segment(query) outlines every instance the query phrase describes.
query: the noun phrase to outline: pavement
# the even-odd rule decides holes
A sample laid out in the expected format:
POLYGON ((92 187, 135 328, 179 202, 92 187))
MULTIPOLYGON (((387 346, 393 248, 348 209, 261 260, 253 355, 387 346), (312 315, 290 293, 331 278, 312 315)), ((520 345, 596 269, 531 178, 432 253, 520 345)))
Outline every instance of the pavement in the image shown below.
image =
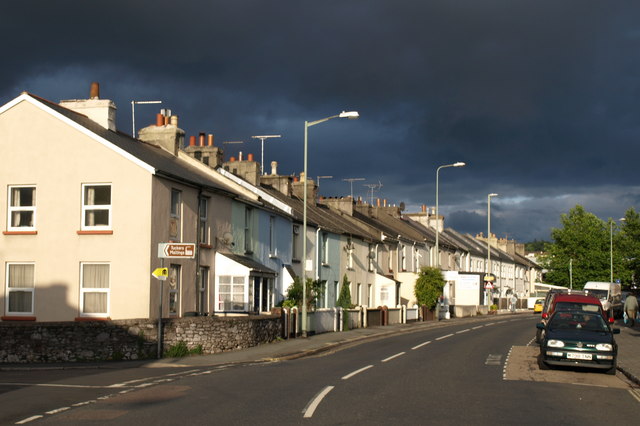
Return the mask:
MULTIPOLYGON (((282 340, 249 348, 208 355, 202 355, 179 358, 166 358, 154 360, 127 361, 94 363, 22 364, 0 364, 0 371, 12 370, 102 368, 152 368, 183 367, 192 368, 255 363, 294 359, 321 353, 330 352, 339 348, 403 333, 410 333, 432 328, 441 328, 454 323, 461 324, 487 321, 488 315, 437 321, 416 322, 378 327, 361 328, 340 332, 329 332, 302 338, 282 340)), ((621 331, 615 337, 619 347, 618 356, 618 370, 640 386, 640 325, 636 323, 633 328, 625 326, 621 319, 613 326, 621 331)), ((498 317, 521 315, 532 316, 531 311, 521 310, 515 313, 500 310, 498 317)))

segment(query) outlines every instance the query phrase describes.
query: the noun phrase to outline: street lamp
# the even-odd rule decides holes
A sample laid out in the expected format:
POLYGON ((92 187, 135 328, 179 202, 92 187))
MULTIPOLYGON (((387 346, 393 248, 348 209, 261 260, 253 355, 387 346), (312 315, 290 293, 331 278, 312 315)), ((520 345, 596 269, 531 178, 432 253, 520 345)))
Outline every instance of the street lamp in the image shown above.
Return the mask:
POLYGON ((135 101, 131 101, 132 111, 132 136, 135 140, 136 137, 135 124, 135 105, 138 104, 159 104, 163 102, 161 101, 137 101, 133 100, 135 101))
POLYGON ((252 138, 261 140, 261 174, 264 175, 264 143, 265 139, 274 138, 279 138, 282 136, 280 135, 262 135, 258 136, 251 136, 252 138))
MULTIPOLYGON (((612 220, 611 219, 610 226, 610 282, 613 283, 613 223, 616 221, 612 220)), ((624 221, 627 219, 623 218, 620 218, 619 221, 624 221)))
MULTIPOLYGON (((487 238, 487 275, 490 276, 491 274, 491 248, 490 244, 491 234, 491 197, 495 197, 499 195, 496 193, 490 193, 487 197, 487 221, 488 225, 487 238)), ((500 301, 502 290, 502 282, 500 282, 499 295, 498 302, 500 305, 500 301)))
POLYGON ((302 336, 307 337, 307 319, 306 286, 307 254, 307 246, 306 242, 307 238, 307 186, 308 176, 307 172, 308 154, 308 128, 335 118, 341 118, 356 119, 360 117, 357 111, 344 111, 339 114, 311 122, 305 120, 304 127, 304 163, 303 168, 304 174, 303 197, 303 243, 302 248, 303 254, 302 277, 303 290, 302 301, 302 336))
POLYGON ((435 267, 438 268, 440 263, 439 258, 439 235, 440 231, 439 220, 439 175, 440 169, 450 167, 462 167, 467 164, 463 162, 456 162, 456 163, 444 165, 439 166, 436 171, 436 208, 435 212, 436 220, 435 250, 435 267))

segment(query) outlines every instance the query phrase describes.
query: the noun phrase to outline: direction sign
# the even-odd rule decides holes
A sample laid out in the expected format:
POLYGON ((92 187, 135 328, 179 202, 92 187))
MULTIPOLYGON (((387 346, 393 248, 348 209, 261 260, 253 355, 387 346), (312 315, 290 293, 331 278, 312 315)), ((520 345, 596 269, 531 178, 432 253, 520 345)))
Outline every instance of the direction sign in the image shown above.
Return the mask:
POLYGON ((156 268, 152 273, 153 276, 158 279, 162 281, 166 280, 168 276, 168 268, 156 268))
POLYGON ((159 243, 158 248, 158 258, 193 258, 195 255, 195 243, 159 243))

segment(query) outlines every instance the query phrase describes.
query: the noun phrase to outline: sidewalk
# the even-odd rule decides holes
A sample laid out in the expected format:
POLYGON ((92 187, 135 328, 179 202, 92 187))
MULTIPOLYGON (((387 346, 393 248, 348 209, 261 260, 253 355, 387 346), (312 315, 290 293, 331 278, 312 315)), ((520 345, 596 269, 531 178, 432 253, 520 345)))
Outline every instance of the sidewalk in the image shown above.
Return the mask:
MULTIPOLYGON (((409 333, 431 328, 441 328, 453 323, 464 324, 490 320, 488 315, 437 321, 418 322, 380 327, 363 328, 339 332, 330 332, 312 336, 278 341, 249 348, 216 354, 154 360, 72 364, 0 364, 0 370, 14 370, 92 368, 122 368, 207 367, 236 364, 246 364, 271 361, 294 359, 304 356, 331 351, 337 348, 369 340, 373 340, 403 333, 409 333)), ((618 358, 618 369, 636 384, 640 384, 640 324, 632 328, 626 327, 620 319, 614 326, 622 331, 615 338, 619 345, 618 358)), ((532 315, 531 311, 522 310, 514 314, 506 311, 500 311, 498 317, 517 315, 532 315)), ((532 335, 534 333, 532 320, 532 335)))

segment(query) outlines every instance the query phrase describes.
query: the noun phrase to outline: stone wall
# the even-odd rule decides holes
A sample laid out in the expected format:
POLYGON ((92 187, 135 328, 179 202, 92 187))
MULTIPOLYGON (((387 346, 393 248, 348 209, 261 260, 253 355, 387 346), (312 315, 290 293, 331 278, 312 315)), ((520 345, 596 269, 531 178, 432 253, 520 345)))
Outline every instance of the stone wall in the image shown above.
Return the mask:
MULTIPOLYGON (((157 348, 157 320, 135 320, 33 323, 17 322, 0 322, 0 363, 14 363, 81 362, 115 360, 130 360, 156 358, 157 348)), ((211 317, 195 317, 163 320, 163 352, 180 342, 184 342, 190 350, 200 346, 204 355, 237 349, 246 348, 273 341, 282 335, 282 322, 279 316, 225 318, 211 317)))

